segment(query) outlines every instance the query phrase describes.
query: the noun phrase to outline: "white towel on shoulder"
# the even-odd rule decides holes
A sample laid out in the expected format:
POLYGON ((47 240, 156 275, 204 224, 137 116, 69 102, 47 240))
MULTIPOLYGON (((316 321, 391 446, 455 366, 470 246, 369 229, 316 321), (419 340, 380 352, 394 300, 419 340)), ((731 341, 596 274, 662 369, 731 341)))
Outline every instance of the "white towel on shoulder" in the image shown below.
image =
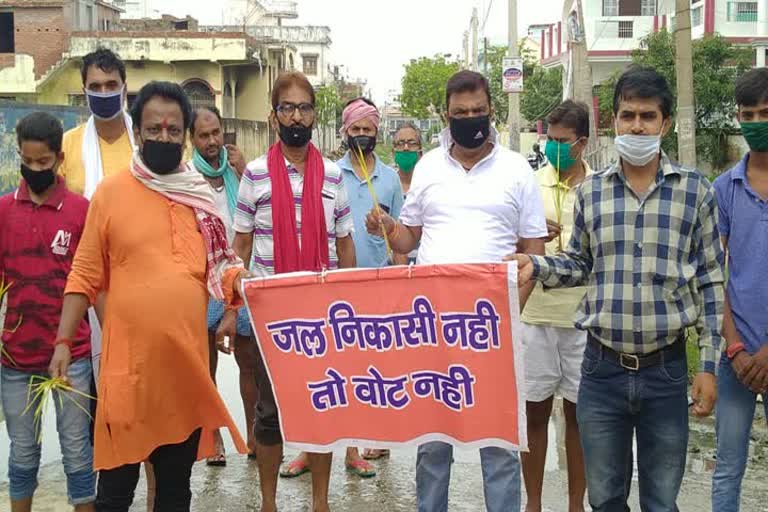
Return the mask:
MULTIPOLYGON (((84 197, 90 200, 104 176, 99 140, 93 114, 87 121, 83 138, 82 155, 85 177, 84 197)), ((98 379, 102 346, 101 340, 102 336, 101 327, 95 311, 91 306, 88 312, 89 322, 91 329, 91 341, 92 361, 94 378, 97 383, 98 379)), ((131 117, 123 111, 123 117, 131 146, 131 153, 126 160, 126 168, 130 165, 132 154, 135 148, 134 136, 131 117)))
MULTIPOLYGON (((83 140, 82 153, 82 157, 85 174, 85 178, 84 197, 90 200, 98 185, 104 177, 98 134, 96 130, 95 120, 92 114, 86 124, 83 140)), ((135 147, 134 137, 131 117, 123 111, 123 117, 128 135, 131 145, 131 155, 135 147)), ((131 156, 130 154, 126 160, 126 169, 130 164, 131 156)))

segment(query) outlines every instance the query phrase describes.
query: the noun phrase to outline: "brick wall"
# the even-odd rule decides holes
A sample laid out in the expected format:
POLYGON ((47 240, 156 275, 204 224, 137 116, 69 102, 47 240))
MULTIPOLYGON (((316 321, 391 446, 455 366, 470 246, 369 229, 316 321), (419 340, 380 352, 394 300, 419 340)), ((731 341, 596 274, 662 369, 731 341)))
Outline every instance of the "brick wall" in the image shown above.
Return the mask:
POLYGON ((65 22, 63 7, 50 6, 52 7, 17 7, 13 9, 14 13, 15 47, 16 53, 30 55, 34 58, 36 78, 40 78, 46 71, 59 61, 66 46, 69 35, 65 22))
POLYGON ((0 69, 11 67, 15 66, 15 54, 2 53, 0 56, 0 69))

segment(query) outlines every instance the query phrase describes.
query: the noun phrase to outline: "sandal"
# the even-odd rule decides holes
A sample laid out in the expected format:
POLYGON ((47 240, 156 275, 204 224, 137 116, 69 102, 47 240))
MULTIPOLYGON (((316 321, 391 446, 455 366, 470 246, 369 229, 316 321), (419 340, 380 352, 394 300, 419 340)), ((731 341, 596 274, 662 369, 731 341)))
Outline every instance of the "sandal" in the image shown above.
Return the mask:
POLYGON ((386 449, 366 449, 362 455, 363 459, 368 460, 377 460, 383 458, 390 457, 390 451, 386 449))
POLYGON ((225 454, 222 453, 209 458, 208 458, 206 462, 207 466, 214 467, 225 467, 227 463, 226 460, 225 454))
POLYGON ((359 477, 364 478, 370 478, 376 476, 376 471, 372 465, 368 462, 361 459, 350 462, 346 462, 346 469, 354 474, 359 477))
POLYGON ((280 476, 283 478, 295 478, 300 476, 310 471, 308 464, 301 460, 296 459, 288 463, 280 472, 280 476))

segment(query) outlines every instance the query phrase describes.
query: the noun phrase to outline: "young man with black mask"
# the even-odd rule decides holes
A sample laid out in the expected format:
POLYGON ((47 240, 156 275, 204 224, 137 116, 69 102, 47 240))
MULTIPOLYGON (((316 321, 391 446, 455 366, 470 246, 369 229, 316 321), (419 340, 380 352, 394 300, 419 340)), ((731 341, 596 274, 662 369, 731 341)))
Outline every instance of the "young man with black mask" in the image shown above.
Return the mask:
MULTIPOLYGON (((323 158, 318 149, 310 142, 315 121, 315 93, 307 78, 297 71, 280 75, 273 86, 271 124, 280 137, 267 154, 249 163, 241 181, 234 219, 236 253, 245 261, 250 261, 253 275, 264 276, 299 271, 316 271, 355 267, 355 247, 352 239, 353 221, 342 174, 336 164, 323 158), (301 245, 297 228, 300 224, 301 245)), ((256 410, 255 433, 262 499, 261 512, 275 512, 278 474, 283 452, 279 418, 271 383, 263 359, 258 358, 256 368, 256 378, 260 395, 256 410)), ((309 453, 307 459, 312 478, 314 512, 328 512, 328 493, 332 453, 309 453)))
MULTIPOLYGON (((86 199, 66 189, 63 179, 55 175, 63 160, 62 143, 63 130, 59 120, 46 113, 35 112, 22 119, 16 127, 22 179, 17 190, 0 198, 0 267, 3 283, 8 283, 7 306, 0 361, 1 396, 10 446, 8 469, 10 508, 13 512, 31 512, 41 456, 39 424, 33 410, 40 402, 40 398, 31 396, 30 391, 40 380, 48 377, 48 366, 55 350, 56 325, 59 321, 66 279, 85 226, 88 203, 86 199)), ((81 315, 72 336, 69 384, 75 392, 57 395, 63 399, 55 400, 57 425, 69 500, 76 512, 94 512, 96 476, 93 470, 93 450, 89 437, 90 419, 87 413, 92 376, 90 335, 89 326, 81 315)))
MULTIPOLYGON (((399 220, 372 210, 366 222, 369 233, 382 236, 382 224, 395 252, 408 254, 420 243, 417 264, 501 262, 507 254, 516 252, 544 254, 547 229, 539 187, 530 166, 524 157, 501 146, 496 132, 491 123, 492 115, 489 85, 485 77, 476 72, 460 71, 448 81, 446 95, 446 117, 450 126, 441 134, 439 147, 423 156, 414 177, 399 220)), ((517 453, 496 446, 480 449, 484 480, 485 501, 488 512, 519 511, 521 503, 520 465, 517 453)), ((418 507, 419 512, 444 512, 448 510, 448 494, 453 446, 442 442, 430 442, 419 447, 416 472, 418 507)), ((532 289, 530 285, 519 292, 522 309, 532 289)))

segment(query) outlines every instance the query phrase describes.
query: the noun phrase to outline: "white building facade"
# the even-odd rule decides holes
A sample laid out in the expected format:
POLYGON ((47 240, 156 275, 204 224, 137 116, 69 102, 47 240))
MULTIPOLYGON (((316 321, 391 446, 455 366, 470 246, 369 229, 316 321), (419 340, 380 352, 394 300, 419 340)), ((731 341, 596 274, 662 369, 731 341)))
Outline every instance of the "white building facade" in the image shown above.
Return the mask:
MULTIPOLYGON (((672 31, 675 26, 675 0, 564 0, 562 21, 552 24, 547 28, 535 27, 540 39, 540 59, 543 66, 549 68, 561 66, 567 71, 574 61, 570 51, 571 43, 576 39, 586 41, 586 57, 591 73, 592 86, 597 86, 630 64, 632 52, 640 48, 642 40, 650 34, 665 29, 672 31), (577 13, 580 2, 583 13, 583 21, 579 24, 577 13)), ((694 40, 718 33, 733 44, 754 49, 755 53, 755 67, 765 67, 768 54, 768 0, 693 0, 691 5, 692 35, 694 40)), ((597 99, 593 98, 595 113, 597 118, 597 99)))
POLYGON ((152 17, 150 9, 149 0, 113 0, 112 4, 124 11, 123 18, 130 19, 139 19, 152 17))
POLYGON ((246 32, 260 41, 279 41, 292 45, 296 50, 297 60, 294 64, 294 69, 303 72, 315 87, 329 83, 333 78, 330 72, 331 56, 331 32, 328 26, 279 26, 261 25, 247 27, 246 32))
MULTIPOLYGON (((639 48, 643 38, 664 28, 673 31, 675 23, 675 0, 581 0, 584 18, 582 30, 587 43, 589 61, 592 66, 593 83, 597 85, 630 62, 632 51, 639 48)), ((763 68, 766 64, 766 51, 768 47, 768 0, 693 0, 691 5, 692 35, 695 39, 718 33, 734 44, 755 48, 755 65, 763 68)), ((568 51, 569 31, 567 16, 571 6, 575 6, 575 0, 565 0, 563 20, 543 29, 537 26, 541 46, 540 55, 542 63, 548 67, 560 65, 568 51)))

